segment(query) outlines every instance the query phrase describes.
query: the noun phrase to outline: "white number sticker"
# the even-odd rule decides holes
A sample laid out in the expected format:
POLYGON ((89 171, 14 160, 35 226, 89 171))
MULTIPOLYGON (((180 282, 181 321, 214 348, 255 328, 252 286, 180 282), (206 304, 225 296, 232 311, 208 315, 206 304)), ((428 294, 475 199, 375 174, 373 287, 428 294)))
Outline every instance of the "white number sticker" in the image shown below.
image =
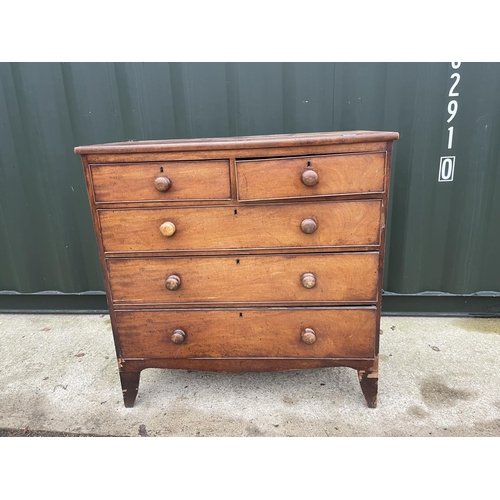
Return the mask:
MULTIPOLYGON (((448 102, 447 109, 449 116, 446 122, 449 124, 453 121, 457 114, 459 108, 459 104, 456 98, 459 97, 459 92, 457 91, 457 87, 460 81, 461 77, 459 73, 455 71, 451 74, 450 78, 452 82, 448 93, 448 97, 453 98, 448 102)), ((455 165, 455 156, 442 156, 440 159, 438 182, 453 182, 455 165)), ((454 134, 454 126, 447 127, 448 133, 447 148, 450 154, 453 148, 454 134)), ((461 62, 452 62, 451 66, 454 71, 461 67, 461 62)))
POLYGON ((441 157, 438 182, 442 182, 453 181, 455 164, 455 156, 446 156, 441 157))
POLYGON ((450 79, 456 78, 456 80, 450 89, 449 94, 450 97, 455 97, 459 96, 459 93, 454 91, 460 80, 460 75, 457 73, 453 73, 450 78, 452 78, 450 79))
POLYGON ((458 102, 455 100, 453 100, 448 103, 448 112, 450 115, 450 116, 447 121, 449 123, 454 119, 458 110, 458 102))
POLYGON ((453 139, 453 134, 454 128, 453 126, 448 128, 449 135, 448 136, 448 149, 452 149, 453 139))

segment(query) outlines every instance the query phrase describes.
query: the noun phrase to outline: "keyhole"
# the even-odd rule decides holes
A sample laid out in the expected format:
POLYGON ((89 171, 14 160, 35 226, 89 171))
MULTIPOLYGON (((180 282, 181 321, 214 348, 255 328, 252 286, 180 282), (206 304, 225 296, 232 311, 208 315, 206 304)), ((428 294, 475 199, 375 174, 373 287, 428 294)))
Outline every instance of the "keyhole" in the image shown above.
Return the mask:
POLYGON ((234 215, 237 215, 238 213, 239 212, 235 209, 234 211, 234 215))
POLYGON ((310 167, 311 166, 311 162, 309 160, 307 163, 307 167, 310 167))
POLYGON ((240 318, 244 316, 243 315, 240 311, 239 316, 240 318))
POLYGON ((237 266, 238 265, 240 264, 240 260, 238 258, 236 261, 237 266))
POLYGON ((163 173, 164 172, 163 167, 160 167, 160 173, 163 173))

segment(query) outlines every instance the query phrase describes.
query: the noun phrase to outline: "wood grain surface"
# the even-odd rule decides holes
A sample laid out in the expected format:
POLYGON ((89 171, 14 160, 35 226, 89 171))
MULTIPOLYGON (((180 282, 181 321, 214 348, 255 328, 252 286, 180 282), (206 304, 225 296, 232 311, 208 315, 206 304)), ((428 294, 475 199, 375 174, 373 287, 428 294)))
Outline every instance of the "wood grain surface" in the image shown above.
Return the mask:
POLYGON ((215 160, 213 161, 186 161, 158 162, 142 164, 90 165, 93 182, 95 201, 99 203, 108 202, 132 202, 220 199, 230 199, 229 160, 215 160), (157 177, 167 177, 173 183, 168 191, 163 192, 155 189, 154 184, 157 177))
POLYGON ((219 249, 250 249, 308 247, 366 246, 379 244, 381 200, 356 201, 248 206, 206 207, 118 210, 98 210, 105 252, 198 251, 219 249), (312 217, 319 227, 311 234, 305 234, 301 229, 301 221, 312 217), (175 235, 165 237, 159 227, 170 221, 175 227, 175 235))
POLYGON ((121 340, 122 356, 126 358, 147 357, 153 358, 258 357, 313 357, 352 358, 373 356, 374 346, 373 332, 376 321, 376 309, 367 307, 356 309, 295 309, 238 310, 154 311, 117 311, 117 325, 121 340), (312 328, 317 336, 314 344, 308 345, 301 340, 301 331, 305 328, 312 328), (174 344, 171 339, 172 333, 179 328, 187 334, 182 344, 174 344))
POLYGON ((249 200, 282 199, 288 198, 346 194, 379 193, 384 192, 384 181, 385 153, 368 154, 311 156, 276 159, 271 159, 240 161, 236 161, 238 192, 238 200, 249 200), (302 173, 312 170, 318 174, 318 183, 312 186, 305 185, 302 180, 302 173))
POLYGON ((277 372, 291 370, 321 368, 343 366, 357 369, 369 369, 373 364, 373 358, 309 358, 273 357, 229 358, 120 358, 120 372, 137 373, 146 368, 184 369, 184 370, 239 373, 240 372, 254 372, 258 371, 277 372))
POLYGON ((281 134, 212 138, 178 139, 139 141, 132 141, 83 146, 79 146, 74 149, 76 154, 145 152, 152 153, 162 151, 180 151, 189 152, 203 150, 253 149, 284 147, 312 147, 322 145, 351 144, 392 141, 399 138, 398 132, 356 130, 352 131, 319 132, 295 134, 281 134))
POLYGON ((233 303, 263 304, 283 303, 290 304, 303 303, 311 305, 339 302, 377 302, 378 252, 365 253, 276 255, 220 257, 108 259, 108 266, 114 304, 163 304, 167 306, 202 304, 233 303), (308 271, 316 276, 316 286, 309 290, 302 285, 302 275, 308 271), (166 289, 165 282, 170 275, 180 276, 181 284, 177 290, 171 291, 166 289))

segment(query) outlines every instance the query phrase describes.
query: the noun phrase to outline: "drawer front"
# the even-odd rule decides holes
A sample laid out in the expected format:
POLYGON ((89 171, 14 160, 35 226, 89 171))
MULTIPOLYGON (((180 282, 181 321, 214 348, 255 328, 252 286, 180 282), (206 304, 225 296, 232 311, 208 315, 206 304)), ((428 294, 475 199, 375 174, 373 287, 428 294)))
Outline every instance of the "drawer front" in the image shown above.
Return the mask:
POLYGON ((333 155, 261 160, 236 161, 238 200, 244 200, 283 199, 297 197, 309 197, 346 194, 383 193, 384 187, 385 153, 371 153, 373 154, 333 155))
POLYGON ((298 303, 365 302, 374 303, 377 299, 378 261, 379 254, 374 252, 344 254, 274 255, 221 257, 111 259, 107 260, 114 304, 161 304, 172 306, 183 304, 195 304, 282 303, 291 304, 298 303))
POLYGON ((374 343, 376 324, 376 307, 360 309, 294 309, 230 310, 116 311, 116 319, 121 347, 121 356, 125 358, 169 358, 286 357, 355 358, 369 358, 374 356, 374 343), (181 330, 185 334, 181 344, 173 344, 172 337, 175 330, 181 330), (306 344, 302 339, 302 333, 309 328, 307 340, 314 340, 312 344, 306 344))
POLYGON ((90 169, 94 187, 94 195, 96 203, 144 202, 219 199, 230 199, 229 163, 226 159, 219 161, 180 161, 156 163, 109 165, 90 165, 90 169), (160 192, 155 186, 155 182, 159 189, 168 189, 160 192))
POLYGON ((261 206, 149 209, 123 210, 98 210, 105 252, 218 250, 313 247, 364 246, 379 245, 381 204, 380 200, 269 205, 261 206), (314 232, 306 234, 300 226, 308 219, 313 220, 316 225, 314 232))

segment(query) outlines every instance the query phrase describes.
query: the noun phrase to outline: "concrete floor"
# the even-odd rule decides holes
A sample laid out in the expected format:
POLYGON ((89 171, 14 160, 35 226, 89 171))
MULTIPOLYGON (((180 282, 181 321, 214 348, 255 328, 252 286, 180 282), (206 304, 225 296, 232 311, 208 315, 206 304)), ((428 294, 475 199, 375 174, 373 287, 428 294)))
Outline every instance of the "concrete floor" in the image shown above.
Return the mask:
POLYGON ((366 408, 354 369, 336 368, 279 373, 221 374, 151 369, 143 371, 135 408, 126 409, 123 405, 109 317, 105 315, 20 315, 2 314, 0 320, 0 428, 111 436, 479 436, 500 436, 500 380, 499 376, 500 342, 500 319, 393 317, 382 317, 381 354, 378 409, 366 408))

